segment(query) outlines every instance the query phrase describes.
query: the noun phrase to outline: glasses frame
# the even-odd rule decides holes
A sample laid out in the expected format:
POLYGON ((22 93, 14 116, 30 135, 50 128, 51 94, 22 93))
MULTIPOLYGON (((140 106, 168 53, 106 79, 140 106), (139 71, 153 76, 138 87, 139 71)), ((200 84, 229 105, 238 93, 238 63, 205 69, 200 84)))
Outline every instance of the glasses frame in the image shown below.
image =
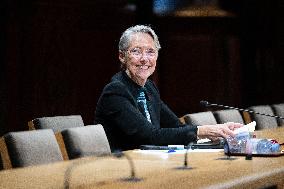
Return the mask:
POLYGON ((144 56, 148 59, 154 59, 157 55, 158 52, 156 52, 158 51, 152 48, 142 50, 144 49, 137 47, 134 48, 130 49, 127 50, 128 53, 136 59, 140 59, 144 56))

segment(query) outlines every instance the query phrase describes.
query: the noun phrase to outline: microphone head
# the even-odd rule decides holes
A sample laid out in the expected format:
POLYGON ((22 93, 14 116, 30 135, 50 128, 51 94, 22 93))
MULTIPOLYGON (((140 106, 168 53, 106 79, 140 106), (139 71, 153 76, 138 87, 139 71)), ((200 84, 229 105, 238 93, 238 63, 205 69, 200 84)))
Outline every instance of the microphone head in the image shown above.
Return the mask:
POLYGON ((210 104, 208 101, 202 101, 204 100, 200 101, 200 103, 203 107, 207 107, 211 105, 210 104))
POLYGON ((113 152, 112 155, 117 158, 120 158, 124 156, 124 153, 122 152, 123 151, 117 150, 113 152))

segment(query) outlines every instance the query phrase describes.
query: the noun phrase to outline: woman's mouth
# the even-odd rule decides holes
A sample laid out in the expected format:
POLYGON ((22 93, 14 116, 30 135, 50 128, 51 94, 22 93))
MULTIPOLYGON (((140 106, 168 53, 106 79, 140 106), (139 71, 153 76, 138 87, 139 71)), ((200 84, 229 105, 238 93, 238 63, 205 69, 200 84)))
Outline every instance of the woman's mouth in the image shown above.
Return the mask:
POLYGON ((143 70, 146 70, 150 68, 150 66, 144 65, 137 65, 136 67, 143 70))

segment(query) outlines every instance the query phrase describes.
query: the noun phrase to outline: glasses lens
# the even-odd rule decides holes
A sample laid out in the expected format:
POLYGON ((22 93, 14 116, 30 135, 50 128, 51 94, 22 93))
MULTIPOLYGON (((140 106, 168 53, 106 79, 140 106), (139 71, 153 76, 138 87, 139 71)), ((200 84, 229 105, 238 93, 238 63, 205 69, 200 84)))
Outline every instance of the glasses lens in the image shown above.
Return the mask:
POLYGON ((141 58, 143 54, 146 56, 146 57, 151 58, 152 58, 156 55, 156 51, 153 49, 146 49, 144 52, 144 54, 143 51, 143 50, 139 48, 135 48, 130 50, 129 49, 129 53, 136 58, 141 58))

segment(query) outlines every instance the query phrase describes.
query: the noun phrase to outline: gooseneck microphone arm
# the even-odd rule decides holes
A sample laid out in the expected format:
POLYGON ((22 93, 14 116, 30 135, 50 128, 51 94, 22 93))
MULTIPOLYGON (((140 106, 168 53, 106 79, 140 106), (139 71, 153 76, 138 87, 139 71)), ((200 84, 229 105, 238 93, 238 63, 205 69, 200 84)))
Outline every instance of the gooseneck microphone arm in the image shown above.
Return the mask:
POLYGON ((189 166, 188 165, 188 153, 189 149, 192 149, 193 142, 191 142, 186 146, 186 150, 184 156, 184 161, 183 166, 176 167, 175 169, 180 170, 189 170, 193 168, 189 166))
POLYGON ((129 163, 131 171, 131 175, 130 178, 134 178, 136 177, 135 175, 135 171, 134 164, 131 158, 126 154, 121 151, 117 151, 113 153, 114 156, 118 158, 125 157, 129 163))
POLYGON ((94 155, 93 152, 88 153, 87 157, 88 156, 90 156, 90 159, 85 159, 74 161, 71 163, 70 164, 67 168, 64 175, 64 189, 68 189, 70 188, 70 184, 71 176, 73 171, 76 167, 90 163, 92 163, 97 160, 113 156, 117 158, 125 157, 127 160, 130 166, 130 169, 131 173, 130 177, 120 179, 127 182, 138 182, 142 180, 142 178, 140 178, 136 177, 134 163, 130 156, 125 153, 124 153, 121 151, 117 151, 115 152, 114 152, 110 155, 94 155))
POLYGON ((214 104, 210 103, 207 101, 200 101, 200 104, 205 107, 219 107, 228 109, 232 109, 239 110, 239 111, 251 113, 261 115, 275 118, 280 119, 284 119, 284 117, 282 117, 280 116, 267 114, 253 111, 254 110, 246 109, 238 108, 225 105, 218 104, 214 104))
POLYGON ((132 182, 138 182, 144 180, 141 178, 136 177, 135 170, 134 162, 133 161, 131 157, 125 153, 124 153, 121 151, 114 151, 116 152, 112 153, 115 157, 119 158, 124 157, 126 158, 130 166, 130 168, 131 174, 129 178, 126 178, 122 179, 123 181, 132 182))

